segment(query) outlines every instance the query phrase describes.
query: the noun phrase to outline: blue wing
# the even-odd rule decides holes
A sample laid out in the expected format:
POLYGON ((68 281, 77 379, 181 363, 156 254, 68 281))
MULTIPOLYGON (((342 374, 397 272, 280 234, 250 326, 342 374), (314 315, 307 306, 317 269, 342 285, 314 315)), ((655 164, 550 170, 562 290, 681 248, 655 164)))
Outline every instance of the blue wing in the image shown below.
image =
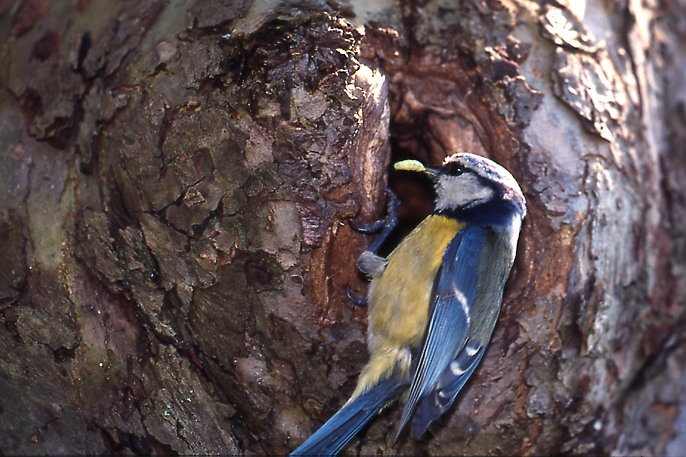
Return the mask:
POLYGON ((440 377, 435 388, 425 397, 421 401, 413 415, 412 424, 412 436, 417 439, 425 433, 431 423, 443 414, 453 403, 460 391, 479 363, 485 351, 485 347, 476 339, 470 339, 465 346, 465 350, 461 351, 455 359, 444 371, 440 377))
POLYGON ((440 416, 452 403, 462 387, 471 375, 483 355, 484 348, 480 341, 470 338, 471 310, 477 293, 478 277, 485 247, 489 244, 488 229, 484 227, 470 226, 461 230, 446 248, 434 288, 434 300, 421 352, 414 375, 396 439, 412 417, 413 421, 413 435, 420 437, 434 419, 440 416))
POLYGON ((407 388, 408 382, 398 380, 392 377, 381 382, 346 405, 333 416, 315 433, 290 454, 294 456, 322 455, 335 455, 341 451, 366 423, 388 403, 393 400, 403 391, 407 388))

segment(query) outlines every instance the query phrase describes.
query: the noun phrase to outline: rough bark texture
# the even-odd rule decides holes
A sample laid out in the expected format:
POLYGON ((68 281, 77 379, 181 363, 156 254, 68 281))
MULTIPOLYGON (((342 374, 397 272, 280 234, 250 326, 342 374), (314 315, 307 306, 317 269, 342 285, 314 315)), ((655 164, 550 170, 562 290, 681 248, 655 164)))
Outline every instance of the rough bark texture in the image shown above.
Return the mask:
MULTIPOLYGON (((365 311, 348 303, 344 288, 365 289, 353 266, 369 239, 351 230, 348 221, 368 221, 383 214, 386 173, 392 153, 435 163, 459 149, 486 155, 505 165, 521 183, 529 205, 515 268, 492 343, 482 365, 451 412, 432 429, 428 440, 389 446, 400 411, 390 407, 347 450, 354 453, 506 454, 597 453, 676 453, 686 446, 686 307, 686 184, 686 49, 686 6, 681 2, 531 2, 515 1, 343 2, 215 1, 0 0, 0 248, 0 453, 283 453, 295 447, 345 402, 366 359, 365 311)), ((397 184, 403 199, 418 199, 408 185, 397 184)))

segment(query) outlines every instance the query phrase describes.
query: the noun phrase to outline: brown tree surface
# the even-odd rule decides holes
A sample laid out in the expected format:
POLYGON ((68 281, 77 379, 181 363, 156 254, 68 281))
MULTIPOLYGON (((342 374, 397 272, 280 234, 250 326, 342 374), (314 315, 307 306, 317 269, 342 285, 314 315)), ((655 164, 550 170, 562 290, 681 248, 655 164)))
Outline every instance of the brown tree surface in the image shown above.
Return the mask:
MULTIPOLYGON (((350 229, 349 221, 366 222, 382 216, 390 161, 411 156, 437 165, 449 153, 465 150, 491 157, 513 172, 527 197, 529 210, 500 320, 485 359, 451 412, 433 426, 427 440, 390 445, 400 410, 391 407, 353 441, 347 452, 428 454, 677 453, 686 447, 686 307, 686 180, 686 47, 686 8, 678 0, 597 2, 497 0, 375 1, 125 0, 0 0, 0 344, 0 455, 53 453, 276 454, 292 450, 345 402, 366 359, 365 311, 346 300, 345 286, 365 290, 354 263, 371 239, 350 229)), ((392 182, 415 220, 430 203, 418 183, 392 182)))

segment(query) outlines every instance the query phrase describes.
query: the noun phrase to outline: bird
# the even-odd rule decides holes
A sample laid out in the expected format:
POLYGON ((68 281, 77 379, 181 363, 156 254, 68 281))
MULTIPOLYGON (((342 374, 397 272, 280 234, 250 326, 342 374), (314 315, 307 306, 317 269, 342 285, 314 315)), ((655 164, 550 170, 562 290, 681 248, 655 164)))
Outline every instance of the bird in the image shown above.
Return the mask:
POLYGON ((366 301, 351 295, 354 302, 367 305, 368 321, 367 340, 369 360, 360 373, 356 387, 347 403, 318 430, 293 451, 291 455, 337 455, 375 415, 398 400, 405 401, 394 444, 408 426, 414 439, 420 439, 432 423, 449 409, 484 355, 500 312, 505 286, 514 262, 521 226, 526 213, 526 201, 517 181, 505 168, 489 159, 466 151, 448 156, 440 167, 429 167, 416 160, 403 160, 394 165, 395 170, 424 173, 433 181, 435 200, 433 211, 385 258, 377 253, 397 223, 397 197, 391 196, 387 218, 359 229, 367 232, 380 231, 379 237, 359 257, 357 266, 370 280, 366 301))

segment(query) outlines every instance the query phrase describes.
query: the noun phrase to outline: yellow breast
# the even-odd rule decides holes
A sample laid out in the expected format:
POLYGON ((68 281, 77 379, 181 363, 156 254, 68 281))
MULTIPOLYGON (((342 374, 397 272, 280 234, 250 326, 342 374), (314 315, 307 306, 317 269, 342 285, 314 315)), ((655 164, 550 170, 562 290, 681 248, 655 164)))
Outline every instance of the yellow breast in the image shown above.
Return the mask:
MULTIPOLYGON (((371 343, 376 346, 413 346, 420 343, 428 318, 428 308, 434 280, 441 263, 443 254, 448 244, 464 225, 454 219, 437 215, 433 215, 428 217, 404 239, 388 258, 389 263, 381 277, 371 281, 369 295, 369 329, 373 336, 371 343)), ((376 348, 370 347, 372 353, 376 348)))
POLYGON ((413 230, 388 257, 388 263, 382 275, 371 282, 368 295, 368 343, 371 359, 362 371, 353 399, 396 369, 408 373, 410 368, 410 348, 420 344, 428 319, 428 310, 434 280, 441 263, 443 254, 448 244, 465 224, 459 222, 454 219, 432 214, 413 230))

